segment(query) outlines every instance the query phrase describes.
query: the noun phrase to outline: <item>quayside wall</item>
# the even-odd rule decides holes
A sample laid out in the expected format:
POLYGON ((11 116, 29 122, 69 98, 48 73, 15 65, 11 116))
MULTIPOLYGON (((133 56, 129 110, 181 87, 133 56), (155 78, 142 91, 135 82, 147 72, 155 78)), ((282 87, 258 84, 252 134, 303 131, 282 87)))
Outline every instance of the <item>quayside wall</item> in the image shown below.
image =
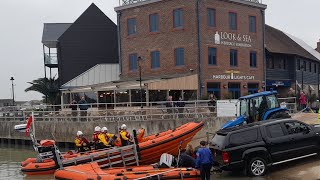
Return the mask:
MULTIPOLYGON (((113 122, 93 121, 83 121, 85 122, 77 121, 36 121, 35 124, 36 131, 35 134, 37 140, 46 139, 52 139, 57 142, 64 143, 69 143, 73 142, 77 131, 81 130, 88 139, 90 139, 93 132, 95 126, 107 127, 110 133, 118 133, 118 129, 122 124, 126 124, 131 134, 133 129, 137 129, 144 128, 146 131, 146 135, 151 134, 155 134, 169 129, 173 129, 183 124, 190 122, 197 122, 204 121, 204 128, 193 138, 192 145, 198 145, 199 141, 206 138, 206 132, 215 133, 224 123, 233 117, 227 117, 221 118, 217 117, 213 117, 209 118, 203 118, 180 120, 182 119, 174 119, 152 120, 130 121, 117 121, 113 122)), ((23 124, 23 121, 0 121, 0 137, 1 141, 9 141, 14 142, 29 141, 31 137, 26 137, 24 133, 14 131, 14 126, 18 124, 23 124)))

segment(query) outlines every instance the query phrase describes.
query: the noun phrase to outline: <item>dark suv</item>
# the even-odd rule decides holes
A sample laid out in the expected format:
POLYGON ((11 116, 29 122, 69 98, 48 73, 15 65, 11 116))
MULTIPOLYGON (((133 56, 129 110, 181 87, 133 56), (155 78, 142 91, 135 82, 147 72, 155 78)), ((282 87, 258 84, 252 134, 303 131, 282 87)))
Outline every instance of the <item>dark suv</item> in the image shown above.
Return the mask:
POLYGON ((282 120, 262 121, 260 122, 232 128, 219 130, 210 143, 210 150, 211 148, 215 160, 219 165, 221 169, 231 171, 242 170, 252 176, 260 176, 265 174, 268 167, 274 165, 294 160, 316 155, 320 152, 320 138, 319 134, 320 130, 320 125, 308 125, 302 122, 290 119, 286 119, 282 120))

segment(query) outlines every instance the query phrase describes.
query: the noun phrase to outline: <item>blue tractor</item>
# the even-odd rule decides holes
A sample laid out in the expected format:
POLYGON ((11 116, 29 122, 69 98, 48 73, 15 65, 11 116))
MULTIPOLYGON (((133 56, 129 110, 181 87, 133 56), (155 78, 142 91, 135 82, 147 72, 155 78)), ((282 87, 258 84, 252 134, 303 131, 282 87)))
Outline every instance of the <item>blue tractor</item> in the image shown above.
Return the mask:
POLYGON ((228 128, 244 124, 245 123, 249 123, 266 120, 269 119, 281 119, 290 118, 289 112, 287 108, 285 106, 281 106, 277 98, 277 92, 275 91, 266 91, 262 92, 249 95, 242 97, 239 98, 240 103, 237 104, 240 105, 240 115, 234 120, 229 121, 225 124, 222 127, 222 129, 228 128))

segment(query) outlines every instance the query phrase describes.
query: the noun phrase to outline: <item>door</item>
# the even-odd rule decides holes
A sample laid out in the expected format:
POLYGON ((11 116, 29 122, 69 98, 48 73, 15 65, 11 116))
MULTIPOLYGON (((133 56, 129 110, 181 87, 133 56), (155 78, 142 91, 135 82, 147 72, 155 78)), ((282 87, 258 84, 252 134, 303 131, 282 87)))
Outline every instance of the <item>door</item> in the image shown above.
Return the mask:
POLYGON ((297 121, 289 121, 291 122, 286 122, 284 123, 285 129, 287 132, 289 140, 290 138, 290 143, 288 147, 290 151, 289 150, 289 154, 290 158, 294 158, 303 156, 318 152, 317 151, 317 137, 315 133, 312 129, 312 128, 305 124, 297 121))
POLYGON ((285 160, 289 158, 288 153, 288 148, 287 148, 290 143, 290 142, 287 137, 283 128, 280 123, 275 124, 269 125, 265 127, 267 137, 266 138, 267 147, 270 154, 274 163, 277 162, 285 160))

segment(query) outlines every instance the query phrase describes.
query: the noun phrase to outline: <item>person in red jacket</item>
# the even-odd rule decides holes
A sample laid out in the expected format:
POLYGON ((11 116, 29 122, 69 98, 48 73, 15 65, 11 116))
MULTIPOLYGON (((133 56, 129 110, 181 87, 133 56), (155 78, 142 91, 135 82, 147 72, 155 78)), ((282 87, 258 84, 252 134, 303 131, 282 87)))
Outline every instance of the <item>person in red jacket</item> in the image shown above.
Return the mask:
POLYGON ((96 126, 94 132, 92 136, 92 138, 94 149, 100 149, 101 147, 99 136, 101 132, 101 128, 98 126, 96 126))
POLYGON ((300 106, 301 110, 302 110, 306 108, 307 101, 306 100, 306 96, 303 91, 301 91, 299 99, 299 101, 301 108, 300 106))

